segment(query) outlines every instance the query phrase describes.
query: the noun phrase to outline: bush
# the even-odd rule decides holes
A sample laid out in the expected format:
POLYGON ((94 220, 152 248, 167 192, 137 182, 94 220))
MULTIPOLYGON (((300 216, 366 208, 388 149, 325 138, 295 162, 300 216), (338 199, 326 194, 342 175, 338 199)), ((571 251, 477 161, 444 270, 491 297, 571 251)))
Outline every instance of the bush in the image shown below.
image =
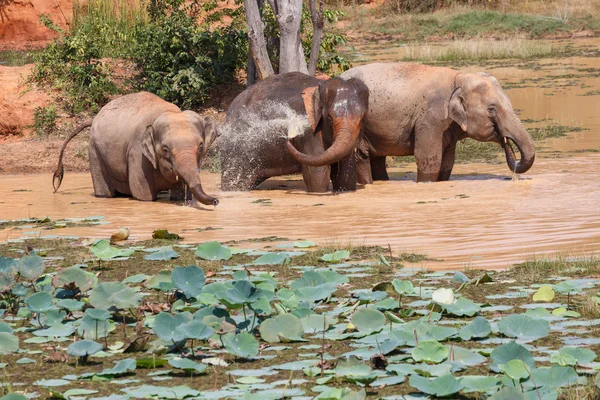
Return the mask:
POLYGON ((201 8, 196 1, 187 6, 183 0, 156 0, 151 3, 149 24, 139 28, 135 36, 137 45, 131 55, 141 71, 136 78, 139 88, 155 93, 166 100, 185 108, 197 107, 207 98, 209 90, 217 84, 234 81, 236 71, 245 64, 247 57, 247 43, 244 32, 233 25, 209 30, 207 24, 199 27, 197 22, 201 12, 209 10, 213 7, 213 3, 205 4, 201 8))
POLYGON ((48 135, 54 133, 56 130, 56 126, 57 114, 54 105, 52 105, 46 108, 40 107, 35 108, 34 113, 34 123, 33 127, 35 131, 38 135, 48 135))
POLYGON ((482 5, 492 6, 496 5, 497 1, 491 0, 388 0, 389 4, 394 11, 401 13, 420 13, 431 12, 442 8, 460 4, 469 6, 482 5))

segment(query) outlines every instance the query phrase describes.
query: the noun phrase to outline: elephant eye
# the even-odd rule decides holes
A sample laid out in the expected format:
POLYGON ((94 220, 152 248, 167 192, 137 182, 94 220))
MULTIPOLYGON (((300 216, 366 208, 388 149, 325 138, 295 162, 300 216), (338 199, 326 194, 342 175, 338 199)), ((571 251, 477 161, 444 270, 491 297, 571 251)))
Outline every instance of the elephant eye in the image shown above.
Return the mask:
POLYGON ((496 114, 496 108, 493 106, 489 106, 487 110, 489 114, 494 115, 496 114))
POLYGON ((169 147, 163 146, 162 150, 163 154, 164 157, 167 158, 170 156, 170 152, 168 148, 169 147))

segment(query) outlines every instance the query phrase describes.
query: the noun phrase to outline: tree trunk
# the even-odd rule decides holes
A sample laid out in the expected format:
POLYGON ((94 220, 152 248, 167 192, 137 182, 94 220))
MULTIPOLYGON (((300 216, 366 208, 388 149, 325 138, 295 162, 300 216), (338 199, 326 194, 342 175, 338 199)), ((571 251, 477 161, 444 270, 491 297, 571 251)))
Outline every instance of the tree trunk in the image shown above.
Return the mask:
POLYGON ((302 9, 302 0, 269 0, 274 12, 280 31, 280 58, 279 73, 284 73, 298 71, 308 73, 306 62, 301 44, 300 35, 300 28, 302 9))
POLYGON ((260 10, 258 0, 245 0, 244 2, 246 15, 248 23, 248 32, 249 48, 259 79, 262 80, 274 74, 273 68, 268 55, 267 51, 263 24, 261 18, 260 10))
POLYGON ((324 25, 323 11, 324 5, 324 0, 311 0, 309 1, 313 30, 312 44, 308 69, 308 73, 314 76, 316 72, 316 68, 319 55, 322 36, 324 25), (316 2, 318 1, 318 9, 316 2))

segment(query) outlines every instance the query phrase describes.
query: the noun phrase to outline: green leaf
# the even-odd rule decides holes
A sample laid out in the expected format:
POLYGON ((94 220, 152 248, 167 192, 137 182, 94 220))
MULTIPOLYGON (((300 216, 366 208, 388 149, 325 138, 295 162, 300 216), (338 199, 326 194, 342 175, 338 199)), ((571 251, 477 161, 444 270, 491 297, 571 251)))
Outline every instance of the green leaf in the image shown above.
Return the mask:
POLYGON ((228 334, 222 336, 222 340, 228 352, 238 357, 245 358, 253 357, 258 355, 259 348, 259 344, 255 337, 248 333, 244 332, 239 334, 228 333, 228 334))
POLYGON ((90 248, 91 251, 97 258, 105 260, 121 257, 129 257, 136 251, 132 249, 121 249, 111 246, 109 241, 105 239, 95 242, 90 248))
POLYGON ((102 350, 104 346, 94 341, 85 339, 75 342, 68 346, 67 350, 67 354, 78 357, 88 356, 93 355, 102 350))
POLYGON ((354 356, 351 356, 346 359, 339 360, 335 369, 336 375, 344 377, 347 380, 351 382, 359 382, 365 384, 373 382, 378 376, 378 374, 374 373, 370 366, 367 365, 354 356))
POLYGON ((19 350, 19 338, 10 333, 4 332, 0 332, 0 354, 9 354, 15 352, 19 350))
POLYGON ((462 382, 451 375, 446 375, 433 379, 429 379, 416 375, 411 375, 409 381, 410 386, 424 393, 441 397, 452 395, 462 390, 463 386, 462 382))
POLYGON ((75 327, 72 325, 70 325, 59 323, 51 326, 47 329, 41 329, 33 332, 34 336, 45 337, 67 337, 71 335, 75 331, 75 327))
POLYGON ((528 369, 523 361, 518 359, 514 359, 509 361, 505 364, 500 364, 499 367, 508 377, 516 381, 520 381, 520 380, 528 378, 529 374, 528 369))
POLYGON ((229 260, 232 256, 231 250, 227 247, 223 246, 217 241, 211 241, 198 245, 196 250, 195 255, 203 259, 213 261, 223 260, 224 261, 229 260))
POLYGON ((59 271, 53 279, 52 284, 56 287, 68 287, 72 285, 76 287, 82 292, 86 292, 99 283, 95 274, 85 271, 76 265, 59 271))
POLYGON ((361 308, 354 312, 351 322, 360 332, 370 333, 381 330, 385 324, 386 318, 384 314, 377 310, 369 308, 361 308))
POLYGON ((266 320, 261 323, 259 330, 262 339, 270 343, 277 343, 282 341, 286 342, 291 341, 305 341, 302 338, 304 331, 302 324, 299 318, 292 314, 283 314, 266 320))
MULTIPOLYGON (((501 364, 505 364, 514 359, 518 359, 524 361, 526 365, 530 368, 534 368, 534 360, 532 355, 526 348, 521 345, 514 342, 510 342, 497 347, 491 352, 490 356, 496 366, 501 364)), ((498 373, 501 370, 497 369, 498 373)))
POLYGON ((206 340, 210 338, 214 334, 214 330, 210 327, 206 325, 201 321, 197 320, 193 320, 182 326, 180 328, 188 339, 201 340, 206 340))
POLYGON ((97 308, 107 310, 116 310, 136 308, 141 300, 143 296, 121 282, 102 282, 92 289, 89 298, 90 304, 97 308))
POLYGON ((35 280, 40 277, 43 273, 45 268, 42 257, 35 255, 30 255, 20 258, 18 266, 18 271, 21 277, 26 280, 31 281, 35 280))
POLYGON ((477 317, 467 325, 462 328, 459 332, 459 336, 460 336, 462 340, 467 341, 473 338, 485 338, 491 333, 492 329, 490 324, 485 317, 477 317))
POLYGON ((330 253, 323 255, 320 259, 321 261, 330 262, 337 262, 348 259, 350 256, 350 252, 347 250, 339 250, 332 253, 330 253))
POLYGON ((165 312, 160 312, 154 319, 153 332, 162 340, 168 342, 178 342, 186 339, 186 334, 180 325, 187 323, 191 320, 191 315, 182 313, 173 315, 165 312))
POLYGON ((422 340, 412 351, 412 357, 415 361, 419 362, 423 361, 431 363, 439 363, 446 359, 449 354, 449 350, 443 345, 437 341, 433 340, 422 340))
POLYGON ((179 254, 173 250, 171 246, 166 246, 157 251, 144 256, 144 260, 157 261, 166 261, 178 258, 179 254))
POLYGON ((182 291, 187 298, 192 298, 197 296, 202 292, 202 288, 205 286, 206 280, 203 269, 196 266, 190 266, 186 267, 178 266, 174 268, 172 275, 172 281, 175 286, 182 291))
POLYGON ((283 253, 268 253, 263 255, 256 259, 253 263, 255 265, 278 265, 290 263, 290 259, 287 253, 281 252, 283 253))
POLYGON ((533 297, 533 300, 537 302, 550 302, 554 299, 555 293, 551 285, 545 285, 540 287, 533 297))
POLYGON ((444 307, 447 313, 460 317, 463 316, 473 316, 480 311, 481 307, 470 300, 463 297, 459 297, 457 301, 452 304, 445 304, 444 307))
MULTIPOLYGON (((580 347, 565 347, 560 349, 559 349, 558 353, 563 357, 568 357, 571 359, 575 360, 576 364, 582 365, 588 363, 595 361, 596 357, 596 353, 588 348, 580 347)), ((574 364, 562 364, 558 363, 561 365, 576 365, 574 364)), ((553 362, 551 356, 551 362, 555 363, 553 362)))
POLYGON ((54 305, 52 296, 46 292, 39 292, 30 296, 25 299, 25 303, 28 309, 32 312, 40 313, 44 313, 56 308, 56 306, 54 305))
POLYGON ((302 241, 297 241, 293 242, 293 246, 297 248, 307 248, 316 246, 316 243, 311 241, 305 240, 300 240, 302 241))
POLYGON ((577 384, 580 377, 572 366, 557 366, 555 365, 551 367, 541 367, 530 370, 532 378, 536 383, 536 385, 556 389, 577 384))
POLYGON ((392 279, 392 285, 394 289, 398 294, 403 295, 409 295, 413 293, 414 291, 414 287, 411 281, 405 280, 394 279, 393 281, 392 279))
POLYGON ((461 378, 461 382, 464 387, 463 390, 464 393, 485 393, 489 392, 494 391, 501 385, 501 380, 494 376, 465 376, 461 378))
POLYGON ((552 315, 554 316, 561 317, 566 317, 577 318, 581 315, 578 312, 570 310, 566 310, 568 309, 564 307, 558 307, 552 311, 552 315))
POLYGON ((189 359, 183 358, 173 358, 168 361, 169 365, 170 365, 176 368, 181 369, 188 371, 194 371, 200 374, 204 373, 208 366, 208 365, 204 364, 200 364, 193 361, 189 359))
POLYGON ((527 341, 533 341, 547 336, 550 332, 550 327, 548 321, 539 319, 534 319, 522 314, 512 314, 501 319, 498 323, 499 332, 508 337, 513 337, 527 341))
POLYGON ((226 300, 232 303, 237 304, 247 304, 256 301, 263 295, 263 291, 254 287, 249 281, 245 280, 239 280, 234 283, 233 287, 226 290, 226 300))

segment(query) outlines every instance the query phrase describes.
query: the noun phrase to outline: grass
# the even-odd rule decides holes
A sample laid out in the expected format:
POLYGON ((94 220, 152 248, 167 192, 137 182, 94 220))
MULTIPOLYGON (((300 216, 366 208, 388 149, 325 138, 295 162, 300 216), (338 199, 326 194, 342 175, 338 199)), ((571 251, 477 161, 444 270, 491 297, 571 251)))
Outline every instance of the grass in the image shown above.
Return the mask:
POLYGON ((23 51, 17 50, 5 50, 0 52, 0 66, 7 66, 11 67, 20 66, 33 63, 35 54, 39 51, 27 50, 23 51))
POLYGON ((462 61, 466 60, 473 61, 500 59, 526 59, 556 56, 558 51, 551 44, 546 42, 527 40, 516 38, 501 41, 497 41, 486 39, 456 40, 443 45, 435 44, 410 44, 402 48, 400 57, 402 61, 439 62, 462 61))

